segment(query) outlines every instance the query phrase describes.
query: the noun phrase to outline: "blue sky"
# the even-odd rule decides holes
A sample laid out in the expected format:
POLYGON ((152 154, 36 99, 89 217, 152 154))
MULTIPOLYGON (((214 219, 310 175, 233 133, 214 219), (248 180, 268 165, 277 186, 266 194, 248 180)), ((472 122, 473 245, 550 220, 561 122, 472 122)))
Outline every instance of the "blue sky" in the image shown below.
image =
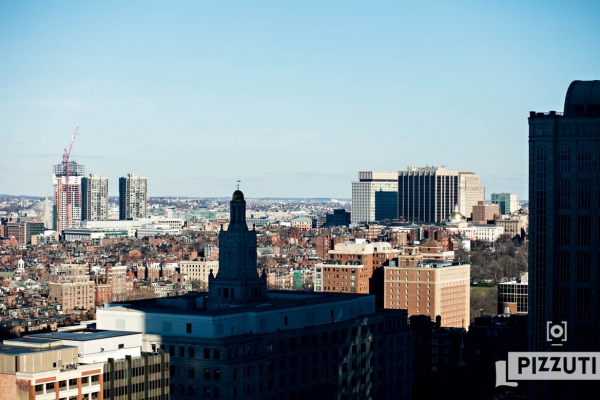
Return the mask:
POLYGON ((91 2, 57 1, 0 1, 0 193, 42 195, 51 191, 51 172, 78 125, 80 133, 74 145, 72 158, 85 165, 86 172, 109 177, 110 195, 118 194, 118 177, 133 172, 148 178, 150 196, 229 196, 238 178, 247 197, 351 197, 350 187, 359 170, 401 170, 408 166, 445 165, 448 169, 477 172, 489 196, 492 192, 513 192, 527 199, 527 112, 561 110, 570 81, 600 79, 600 1, 561 2, 320 2, 243 1, 221 2, 113 1, 91 2))

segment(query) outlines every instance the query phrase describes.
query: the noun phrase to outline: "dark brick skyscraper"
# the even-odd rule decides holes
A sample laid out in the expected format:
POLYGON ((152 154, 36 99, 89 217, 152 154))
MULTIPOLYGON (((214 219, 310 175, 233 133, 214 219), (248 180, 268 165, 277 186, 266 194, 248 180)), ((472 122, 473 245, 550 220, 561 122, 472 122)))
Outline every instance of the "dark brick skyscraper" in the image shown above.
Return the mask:
MULTIPOLYGON (((600 144, 600 81, 575 81, 568 87, 563 114, 552 111, 545 113, 531 112, 529 119, 529 190, 530 212, 529 285, 529 351, 600 351, 600 237, 598 233, 600 200, 599 168, 600 144), (562 347, 553 347, 547 340, 547 322, 556 323, 566 320, 568 339, 562 347)), ((598 381, 582 382, 556 381, 551 383, 530 384, 532 398, 589 398, 598 396, 598 381)))

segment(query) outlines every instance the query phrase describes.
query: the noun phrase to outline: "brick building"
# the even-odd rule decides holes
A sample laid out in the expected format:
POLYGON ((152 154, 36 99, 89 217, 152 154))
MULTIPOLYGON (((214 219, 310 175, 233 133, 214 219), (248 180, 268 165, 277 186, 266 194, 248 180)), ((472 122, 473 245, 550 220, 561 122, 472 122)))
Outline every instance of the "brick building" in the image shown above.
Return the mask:
POLYGON ((217 274, 219 269, 219 265, 218 261, 215 261, 202 259, 197 261, 180 261, 179 264, 180 274, 186 274, 189 281, 199 281, 200 283, 207 284, 208 282, 208 276, 211 270, 213 271, 213 274, 217 274))
POLYGON ((371 293, 370 283, 374 270, 378 268, 399 254, 398 250, 393 249, 390 243, 384 242, 369 242, 364 239, 356 239, 352 242, 345 242, 336 244, 334 250, 328 251, 328 259, 323 263, 315 264, 315 292, 324 292, 371 293))
POLYGON ((485 201, 479 201, 473 208, 472 219, 473 223, 485 224, 489 221, 493 221, 500 215, 499 206, 496 204, 486 204, 485 201))
POLYGON ((65 311, 74 310, 89 310, 95 308, 94 281, 89 281, 81 282, 61 281, 63 282, 51 283, 48 284, 49 290, 49 298, 60 304, 65 311))
POLYGON ((106 271, 107 283, 112 286, 113 301, 121 301, 125 299, 127 295, 127 266, 123 265, 113 266, 106 265, 106 271))
POLYGON ((466 328, 470 320, 470 265, 441 259, 435 260, 425 258, 418 247, 405 247, 397 258, 384 267, 384 307, 392 309, 407 309, 410 316, 420 314, 428 315, 433 319, 440 315, 446 327, 466 328))
POLYGON ((112 285, 108 284, 97 284, 95 287, 95 301, 96 307, 112 301, 113 298, 112 285))

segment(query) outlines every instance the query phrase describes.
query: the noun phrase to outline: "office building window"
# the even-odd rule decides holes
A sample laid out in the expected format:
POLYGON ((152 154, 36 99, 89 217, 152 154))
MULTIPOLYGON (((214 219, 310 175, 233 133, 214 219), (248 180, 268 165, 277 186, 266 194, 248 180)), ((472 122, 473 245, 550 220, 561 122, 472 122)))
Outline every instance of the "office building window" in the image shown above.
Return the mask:
POLYGON ((591 226, 591 217, 586 215, 578 215, 577 218, 578 245, 583 246, 590 246, 591 226))
POLYGON ((559 146, 558 155, 558 173, 570 173, 570 149, 569 144, 563 143, 559 146))
POLYGON ((556 221, 557 243, 559 245, 570 245, 570 239, 571 235, 570 228, 570 216, 558 215, 556 221))
POLYGON ((589 252, 577 252, 577 282, 590 282, 590 271, 591 267, 590 254, 589 252))
POLYGON ((577 205, 578 209, 591 209, 591 187, 589 179, 578 179, 577 184, 577 205))
POLYGON ((570 304, 569 289, 567 288, 556 288, 556 301, 555 303, 557 307, 557 316, 560 318, 565 318, 569 316, 569 308, 570 304))
POLYGON ((580 143, 577 149, 577 173, 586 173, 591 172, 591 153, 589 145, 586 143, 580 143))
POLYGON ((570 193, 571 195, 570 186, 570 179, 559 179, 557 183, 556 194, 557 192, 557 208, 562 209, 570 209, 570 193))
POLYGON ((555 272, 556 270, 556 277, 557 281, 566 282, 570 280, 570 252, 557 251, 556 267, 555 272))
POLYGON ((590 293, 589 289, 577 289, 576 310, 576 314, 577 318, 589 318, 590 300, 590 293))

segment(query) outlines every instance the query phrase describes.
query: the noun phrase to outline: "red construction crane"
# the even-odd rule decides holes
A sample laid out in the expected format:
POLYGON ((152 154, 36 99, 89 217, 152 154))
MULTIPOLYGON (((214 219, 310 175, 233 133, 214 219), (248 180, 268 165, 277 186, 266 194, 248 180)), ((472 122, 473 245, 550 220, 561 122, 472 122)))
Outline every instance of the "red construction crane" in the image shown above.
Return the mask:
POLYGON ((70 200, 71 194, 69 190, 70 166, 70 158, 71 152, 75 139, 78 134, 78 126, 72 136, 69 148, 69 150, 64 149, 63 160, 64 172, 66 178, 64 192, 65 190, 66 196, 65 204, 66 218, 65 225, 67 228, 71 226, 71 213, 70 200))

